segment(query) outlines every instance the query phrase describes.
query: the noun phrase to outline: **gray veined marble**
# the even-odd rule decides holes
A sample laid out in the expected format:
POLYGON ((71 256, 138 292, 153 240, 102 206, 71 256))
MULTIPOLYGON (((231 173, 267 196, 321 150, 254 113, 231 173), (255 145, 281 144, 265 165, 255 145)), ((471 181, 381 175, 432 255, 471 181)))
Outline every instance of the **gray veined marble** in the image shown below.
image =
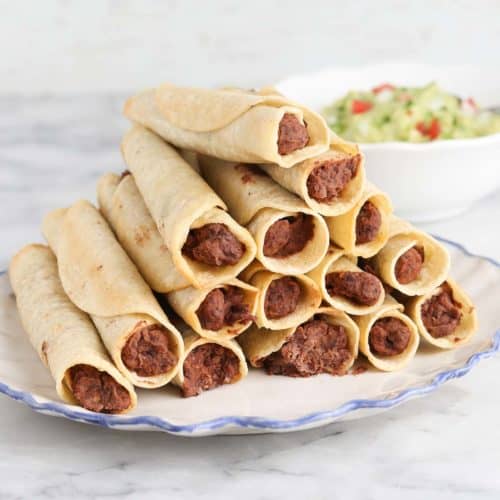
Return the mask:
MULTIPOLYGON (((410 402, 387 413, 370 418, 293 434, 186 439, 155 433, 132 433, 107 430, 40 415, 4 397, 0 398, 0 499, 39 498, 103 499, 108 498, 154 499, 225 498, 323 498, 401 500, 441 499, 446 500, 498 500, 500 493, 500 406, 499 358, 482 363, 464 379, 450 382, 429 397, 410 402)), ((95 181, 104 170, 120 171, 123 167, 119 151, 120 136, 127 126, 120 113, 124 95, 80 95, 64 97, 43 96, 34 98, 0 97, 0 265, 4 268, 13 252, 28 241, 40 240, 39 223, 45 211, 70 203, 80 197, 95 198, 95 181)), ((497 193, 460 218, 425 227, 433 232, 461 242, 474 251, 500 259, 500 234, 498 230, 500 197, 497 193)))

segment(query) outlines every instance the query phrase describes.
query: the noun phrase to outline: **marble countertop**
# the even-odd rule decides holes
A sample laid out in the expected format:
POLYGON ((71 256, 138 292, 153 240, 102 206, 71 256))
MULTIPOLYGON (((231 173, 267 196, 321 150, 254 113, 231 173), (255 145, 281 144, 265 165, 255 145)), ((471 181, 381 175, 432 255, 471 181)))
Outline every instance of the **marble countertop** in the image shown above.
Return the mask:
MULTIPOLYGON (((498 357, 480 364, 465 378, 449 382, 436 393, 374 417, 292 434, 186 439, 155 433, 133 433, 107 430, 40 415, 4 397, 0 397, 0 499, 35 498, 235 498, 319 498, 420 500, 424 498, 497 500, 500 496, 500 390, 499 375, 500 361, 498 357)), ((124 96, 87 94, 78 96, 22 98, 0 97, 0 225, 1 231, 0 268, 4 268, 13 252, 27 242, 40 240, 39 225, 43 213, 82 197, 95 198, 95 181, 103 171, 123 169, 118 147, 120 138, 127 125, 119 115, 124 96)), ((500 192, 480 203, 463 216, 444 222, 426 225, 425 229, 464 244, 469 250, 500 260, 500 192)))

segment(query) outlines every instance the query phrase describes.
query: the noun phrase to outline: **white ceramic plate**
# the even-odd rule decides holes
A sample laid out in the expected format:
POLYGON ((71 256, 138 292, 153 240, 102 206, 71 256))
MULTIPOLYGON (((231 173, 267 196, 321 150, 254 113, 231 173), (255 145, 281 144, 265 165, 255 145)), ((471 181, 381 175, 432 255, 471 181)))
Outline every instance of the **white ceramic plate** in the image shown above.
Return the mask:
POLYGON ((25 403, 36 411, 47 414, 124 430, 160 430, 179 435, 198 436, 213 434, 238 434, 293 431, 324 425, 337 421, 364 417, 393 407, 411 398, 427 394, 435 390, 447 380, 465 375, 478 361, 500 350, 500 315, 498 311, 498 298, 500 294, 500 265, 489 259, 472 255, 457 244, 446 242, 450 250, 453 264, 452 274, 467 290, 477 306, 481 330, 470 343, 454 351, 438 351, 428 348, 421 348, 412 364, 406 370, 396 373, 384 373, 373 370, 354 376, 335 377, 323 375, 306 379, 298 379, 276 376, 268 376, 257 370, 251 370, 249 376, 241 383, 219 388, 195 398, 182 399, 173 387, 152 391, 138 390, 139 404, 135 411, 125 416, 96 414, 75 406, 62 403, 56 394, 53 381, 30 345, 20 325, 13 296, 5 272, 0 275, 0 391, 10 397, 25 403))
MULTIPOLYGON (((367 177, 390 195, 397 213, 403 218, 418 221, 437 220, 463 212, 473 203, 500 188, 500 133, 484 137, 460 140, 439 140, 428 143, 415 144, 404 142, 390 142, 359 145, 366 156, 367 177)), ((474 97, 481 106, 500 106, 500 72, 497 67, 451 66, 435 66, 396 63, 361 67, 334 68, 315 73, 295 76, 278 83, 277 88, 286 95, 319 111, 352 89, 367 90, 381 83, 388 82, 399 85, 420 86, 435 80, 444 90, 462 97, 474 97)))

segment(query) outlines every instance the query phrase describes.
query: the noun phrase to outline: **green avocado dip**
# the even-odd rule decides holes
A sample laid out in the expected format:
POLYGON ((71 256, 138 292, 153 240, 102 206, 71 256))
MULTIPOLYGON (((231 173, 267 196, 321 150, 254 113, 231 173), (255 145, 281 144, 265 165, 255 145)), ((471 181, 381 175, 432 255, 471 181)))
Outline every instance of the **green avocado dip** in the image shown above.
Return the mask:
POLYGON ((469 138, 490 135, 500 132, 500 115, 479 108, 472 98, 462 99, 441 89, 437 84, 431 83, 422 87, 398 87, 387 83, 378 86, 369 91, 352 91, 323 110, 323 114, 332 130, 346 140, 363 143, 388 142, 386 141, 426 142, 435 140, 469 138))

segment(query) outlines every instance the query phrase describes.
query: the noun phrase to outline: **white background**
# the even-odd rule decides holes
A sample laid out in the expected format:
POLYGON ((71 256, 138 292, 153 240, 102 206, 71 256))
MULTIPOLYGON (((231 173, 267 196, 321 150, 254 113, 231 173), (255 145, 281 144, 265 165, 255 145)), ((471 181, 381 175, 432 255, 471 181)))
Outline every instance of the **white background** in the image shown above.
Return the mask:
MULTIPOLYGON (((126 125, 119 112, 126 93, 165 80, 194 85, 232 84, 255 87, 294 74, 336 65, 356 65, 398 60, 441 64, 478 63, 500 68, 500 1, 379 0, 301 1, 126 1, 0 0, 0 270, 4 268, 13 252, 27 242, 40 239, 39 228, 43 213, 83 196, 93 198, 96 180, 103 171, 123 169, 117 144, 126 125)), ((155 434, 112 431, 39 415, 1 395, 0 399, 0 499, 35 498, 107 499, 278 498, 365 500, 498 500, 500 496, 500 409, 499 358, 482 363, 464 378, 446 383, 438 392, 375 417, 295 434, 187 439, 155 434)), ((476 252, 500 259, 500 194, 483 201, 461 217, 426 227, 433 232, 457 241, 476 252)))
POLYGON ((0 5, 0 38, 1 56, 0 92, 73 92, 97 90, 128 90, 157 84, 161 80, 200 85, 226 84, 253 85, 270 82, 295 73, 314 70, 333 65, 356 65, 391 60, 419 61, 437 63, 478 62, 500 66, 500 2, 496 0, 365 0, 361 1, 345 0, 247 0, 243 1, 165 0, 108 1, 102 0, 35 0, 29 1, 1 0, 0 5))

